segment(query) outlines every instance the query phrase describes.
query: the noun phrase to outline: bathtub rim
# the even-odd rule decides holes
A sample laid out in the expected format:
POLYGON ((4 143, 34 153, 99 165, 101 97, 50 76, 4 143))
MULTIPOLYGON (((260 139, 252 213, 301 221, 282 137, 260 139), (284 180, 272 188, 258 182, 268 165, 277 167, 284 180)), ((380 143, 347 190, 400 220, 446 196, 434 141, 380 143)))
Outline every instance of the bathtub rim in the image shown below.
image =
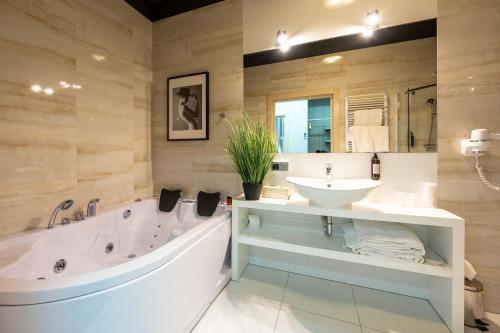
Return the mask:
MULTIPOLYGON (((56 279, 38 280, 0 278, 0 306, 8 306, 31 305, 53 302, 87 295, 104 290, 129 282, 149 273, 166 264, 193 244, 214 232, 226 222, 231 221, 231 207, 221 206, 223 210, 220 215, 212 216, 168 243, 146 254, 129 261, 91 272, 56 279)), ((18 233, 7 238, 23 235, 18 233)), ((193 205, 196 203, 183 203, 183 205, 193 205)), ((119 209, 131 206, 129 205, 115 208, 119 209)), ((153 198, 143 201, 158 200, 153 198)))

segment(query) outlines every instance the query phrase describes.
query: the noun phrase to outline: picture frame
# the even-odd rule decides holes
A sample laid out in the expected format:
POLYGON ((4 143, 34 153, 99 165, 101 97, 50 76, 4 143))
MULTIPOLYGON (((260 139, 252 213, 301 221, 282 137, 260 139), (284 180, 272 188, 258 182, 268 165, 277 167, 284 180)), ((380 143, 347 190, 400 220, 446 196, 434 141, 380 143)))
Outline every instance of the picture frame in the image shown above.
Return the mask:
POLYGON ((181 76, 171 77, 167 79, 167 141, 207 140, 209 140, 209 72, 201 72, 181 76))

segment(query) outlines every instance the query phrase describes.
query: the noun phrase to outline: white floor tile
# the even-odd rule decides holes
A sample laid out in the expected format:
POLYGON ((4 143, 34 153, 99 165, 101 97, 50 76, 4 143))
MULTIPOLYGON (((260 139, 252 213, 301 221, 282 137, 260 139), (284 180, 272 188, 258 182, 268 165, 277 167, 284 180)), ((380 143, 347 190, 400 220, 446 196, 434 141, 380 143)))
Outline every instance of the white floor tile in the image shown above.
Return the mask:
POLYGON ((353 286, 353 289, 360 320, 363 327, 368 327, 386 332, 409 333, 449 333, 448 329, 442 322, 430 304, 425 300, 371 289, 353 286))
POLYGON ((227 291, 258 297, 280 303, 282 301, 288 274, 287 272, 252 265, 248 265, 238 281, 231 281, 226 288, 227 291))
POLYGON ((314 314, 300 310, 283 306, 280 313, 275 333, 362 333, 360 326, 337 320, 314 314))
POLYGON ((280 305, 276 303, 262 300, 252 297, 223 291, 216 299, 192 332, 197 333, 270 333, 274 332, 274 328, 279 314, 280 305))
POLYGON ((359 324, 357 313, 350 285, 340 283, 332 281, 294 274, 290 273, 285 293, 283 304, 294 308, 340 320, 356 324, 359 324))

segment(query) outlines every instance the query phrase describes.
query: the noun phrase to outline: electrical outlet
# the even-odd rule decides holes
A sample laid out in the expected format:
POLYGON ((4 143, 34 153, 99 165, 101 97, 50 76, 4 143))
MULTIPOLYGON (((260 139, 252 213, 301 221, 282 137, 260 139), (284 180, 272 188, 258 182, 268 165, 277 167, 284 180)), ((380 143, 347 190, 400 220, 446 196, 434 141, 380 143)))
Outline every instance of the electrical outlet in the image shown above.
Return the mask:
POLYGON ((272 165, 272 170, 275 171, 288 171, 288 162, 273 162, 272 165))

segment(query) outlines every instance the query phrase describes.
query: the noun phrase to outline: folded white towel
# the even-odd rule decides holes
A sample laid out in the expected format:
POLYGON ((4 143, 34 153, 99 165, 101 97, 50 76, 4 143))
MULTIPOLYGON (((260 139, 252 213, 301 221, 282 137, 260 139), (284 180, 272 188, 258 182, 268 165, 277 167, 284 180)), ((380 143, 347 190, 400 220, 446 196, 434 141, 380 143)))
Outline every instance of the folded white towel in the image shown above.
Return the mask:
POLYGON ((440 266, 445 265, 445 261, 431 248, 426 246, 426 254, 424 258, 425 263, 429 265, 436 266, 440 266))
POLYGON ((399 223, 386 222, 366 220, 353 219, 353 225, 358 238, 364 245, 372 247, 376 249, 380 248, 388 250, 401 251, 409 251, 421 255, 425 255, 425 249, 423 244, 414 231, 407 227, 399 223))
POLYGON ((381 109, 366 109, 364 110, 359 110, 355 111, 353 115, 354 117, 354 126, 380 126, 382 125, 383 115, 383 110, 381 109))
POLYGON ((389 151, 389 126, 350 126, 349 129, 349 137, 352 143, 352 152, 385 152, 389 151))
POLYGON ((407 262, 420 263, 424 263, 425 248, 414 232, 406 227, 397 223, 392 223, 373 221, 356 220, 352 223, 347 223, 343 225, 346 246, 351 249, 354 253, 392 260, 402 260, 407 262), (368 222, 365 227, 363 222, 368 222), (361 230, 359 234, 357 230, 361 230), (358 223, 358 228, 355 227, 358 223))

